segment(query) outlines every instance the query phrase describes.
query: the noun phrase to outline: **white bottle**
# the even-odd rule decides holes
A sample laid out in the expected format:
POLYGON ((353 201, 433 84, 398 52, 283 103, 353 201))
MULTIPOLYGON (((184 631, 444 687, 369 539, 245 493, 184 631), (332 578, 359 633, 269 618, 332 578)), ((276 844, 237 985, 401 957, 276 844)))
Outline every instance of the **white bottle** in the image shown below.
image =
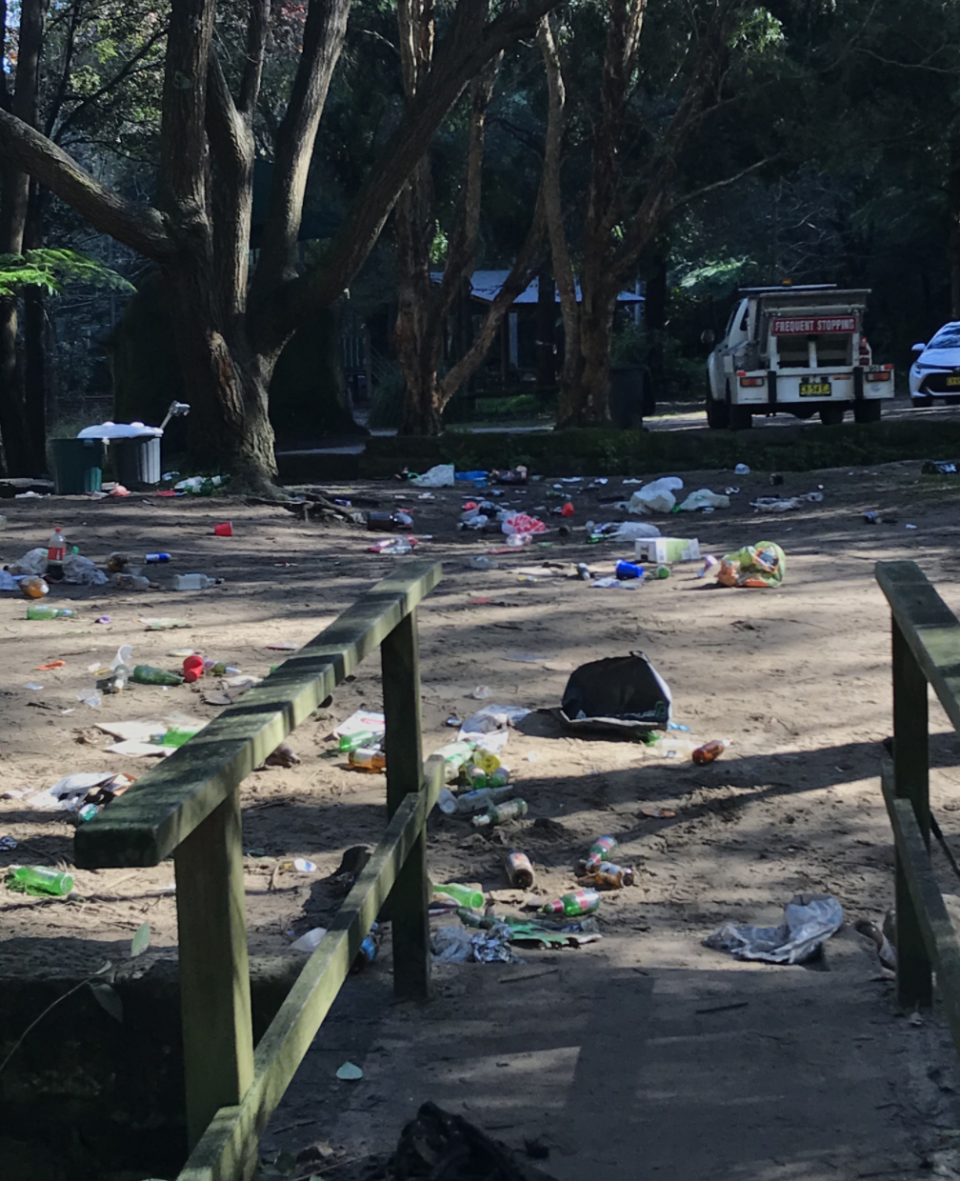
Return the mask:
POLYGON ((216 584, 217 580, 202 573, 193 573, 176 575, 174 579, 174 589, 179 590, 194 590, 205 589, 216 584))

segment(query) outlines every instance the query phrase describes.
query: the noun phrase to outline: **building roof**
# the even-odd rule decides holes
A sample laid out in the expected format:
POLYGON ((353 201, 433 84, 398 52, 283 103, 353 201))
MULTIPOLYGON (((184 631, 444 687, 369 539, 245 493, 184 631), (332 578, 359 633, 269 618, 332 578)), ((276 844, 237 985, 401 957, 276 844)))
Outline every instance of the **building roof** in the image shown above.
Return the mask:
MULTIPOLYGON (((510 273, 508 269, 474 271, 471 277, 471 297, 491 304, 500 291, 510 273)), ((539 281, 535 277, 527 287, 513 302, 514 306, 518 305, 537 304, 539 295, 539 281)), ((644 302, 644 295, 623 290, 617 297, 617 302, 623 304, 637 304, 644 302)), ((431 277, 438 284, 442 278, 442 272, 432 272, 431 277)), ((577 302, 581 301, 580 281, 576 281, 576 292, 577 302)), ((560 297, 555 288, 554 296, 555 302, 559 303, 560 297)))

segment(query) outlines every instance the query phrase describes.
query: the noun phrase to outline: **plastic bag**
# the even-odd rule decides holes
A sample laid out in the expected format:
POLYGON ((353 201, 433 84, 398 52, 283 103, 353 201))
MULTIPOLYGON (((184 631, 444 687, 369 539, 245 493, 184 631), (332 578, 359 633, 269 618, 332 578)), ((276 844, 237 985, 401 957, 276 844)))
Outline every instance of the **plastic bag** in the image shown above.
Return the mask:
POLYGON ((689 494, 679 507, 679 511, 694 511, 706 509, 728 508, 730 504, 729 495, 713 493, 710 489, 701 489, 689 494))
POLYGON ((806 895, 798 894, 784 907, 784 921, 780 926, 763 928, 750 925, 739 926, 729 923, 703 941, 703 946, 728 951, 737 959, 792 964, 801 963, 813 956, 824 942, 843 925, 843 910, 837 899, 830 895, 806 895))
POLYGON ((9 570, 11 574, 45 574, 47 569, 47 548, 39 547, 27 552, 16 562, 10 565, 9 570))
POLYGON ((667 729, 671 717, 672 696, 668 685, 643 653, 636 652, 626 656, 607 658, 580 666, 571 674, 563 695, 559 716, 564 725, 572 729, 594 730, 631 735, 642 729, 667 729))
POLYGON ((417 487, 430 488, 437 488, 455 485, 455 468, 453 464, 440 464, 431 468, 425 473, 408 481, 417 487))
POLYGON ((631 497, 627 506, 630 512, 642 514, 653 512, 670 512, 676 505, 675 492, 683 489, 683 481, 677 477, 663 477, 639 489, 631 497))
POLYGON ((107 575, 101 571, 91 559, 72 553, 65 557, 62 565, 65 581, 72 584, 87 585, 105 585, 108 581, 107 575))
POLYGON ((659 527, 643 522, 626 521, 621 523, 614 534, 615 539, 619 541, 632 541, 660 537, 659 527))
POLYGON ((5 569, 0 569, 0 591, 14 591, 19 589, 19 581, 15 578, 5 569))
POLYGON ((780 586, 785 570, 785 553, 778 544, 768 541, 760 541, 754 545, 726 555, 722 558, 717 575, 717 581, 726 586, 761 588, 780 586))
POLYGON ((546 526, 539 518, 532 517, 525 513, 518 513, 503 519, 501 523, 502 532, 506 535, 525 535, 546 532, 546 526))
POLYGON ((461 740, 489 734, 495 731, 506 731, 509 726, 515 725, 529 715, 531 711, 525 707, 497 704, 491 704, 482 708, 462 723, 459 736, 461 740))

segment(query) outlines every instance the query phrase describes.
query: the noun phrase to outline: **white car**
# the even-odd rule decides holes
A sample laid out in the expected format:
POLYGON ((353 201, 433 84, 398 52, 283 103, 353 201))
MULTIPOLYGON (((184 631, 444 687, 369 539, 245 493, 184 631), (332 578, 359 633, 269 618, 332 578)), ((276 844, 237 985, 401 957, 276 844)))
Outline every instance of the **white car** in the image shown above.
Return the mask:
POLYGON ((913 345, 913 351, 919 354, 909 370, 909 386, 914 406, 930 406, 936 398, 942 398, 952 403, 960 403, 960 321, 953 321, 944 325, 927 344, 919 343, 913 345))

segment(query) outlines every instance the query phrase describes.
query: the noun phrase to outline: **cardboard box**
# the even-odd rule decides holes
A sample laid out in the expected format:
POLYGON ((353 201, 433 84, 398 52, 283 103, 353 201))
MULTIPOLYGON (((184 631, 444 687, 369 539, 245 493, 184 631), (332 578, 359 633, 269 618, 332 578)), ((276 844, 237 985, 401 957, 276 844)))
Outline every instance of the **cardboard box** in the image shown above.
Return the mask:
POLYGON ((668 537, 657 538, 640 539, 635 542, 635 558, 639 561, 662 563, 670 563, 682 561, 700 560, 699 540, 668 537))

